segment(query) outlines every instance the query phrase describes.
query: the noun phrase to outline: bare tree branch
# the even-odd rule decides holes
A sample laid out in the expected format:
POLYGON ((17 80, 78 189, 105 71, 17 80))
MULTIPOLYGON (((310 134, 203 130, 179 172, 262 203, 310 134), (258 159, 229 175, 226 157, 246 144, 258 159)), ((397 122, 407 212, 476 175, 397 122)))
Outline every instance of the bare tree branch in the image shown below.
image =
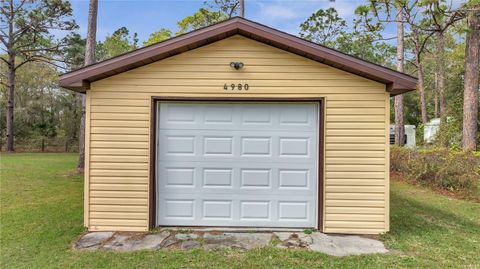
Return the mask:
POLYGON ((9 63, 5 58, 1 57, 0 58, 0 59, 8 65, 9 65, 9 63))
POLYGON ((236 2, 235 4, 231 9, 229 13, 229 18, 231 18, 233 14, 234 13, 237 6, 238 6, 239 2, 236 2))

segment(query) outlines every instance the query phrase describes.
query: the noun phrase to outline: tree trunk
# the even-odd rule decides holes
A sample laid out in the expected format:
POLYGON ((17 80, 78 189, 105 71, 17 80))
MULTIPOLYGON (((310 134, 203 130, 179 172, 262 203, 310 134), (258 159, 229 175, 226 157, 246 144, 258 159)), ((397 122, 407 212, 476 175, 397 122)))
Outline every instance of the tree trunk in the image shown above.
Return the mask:
POLYGON ((415 61, 417 68, 418 83, 417 87, 419 91, 420 97, 420 106, 422 123, 425 124, 428 122, 428 119, 426 103, 424 80, 424 74, 423 65, 421 59, 421 51, 420 38, 419 34, 418 29, 414 28, 413 32, 414 38, 414 43, 415 61))
POLYGON ((95 61, 95 52, 96 38, 97 22, 98 4, 98 0, 90 0, 89 10, 88 23, 88 27, 86 43, 85 58, 85 66, 93 64, 95 61))
POLYGON ((438 82, 439 108, 439 115, 444 121, 446 118, 445 112, 446 108, 445 91, 445 63, 444 59, 445 51, 445 40, 443 32, 439 31, 437 35, 437 55, 436 60, 438 71, 438 82))
MULTIPOLYGON (((404 143, 405 130, 404 127, 404 114, 403 95, 397 95, 394 102, 395 110, 395 144, 402 146, 404 143)), ((402 8, 400 5, 397 8, 397 17, 396 15, 397 23, 397 70, 403 73, 404 69, 404 33, 402 8)))
MULTIPOLYGON (((93 64, 95 60, 96 30, 97 26, 98 0, 90 0, 89 8, 88 23, 87 38, 86 42, 85 59, 85 66, 93 64)), ((76 169, 80 172, 84 172, 85 162, 85 126, 86 96, 82 94, 81 98, 82 98, 81 102, 82 104, 81 117, 79 137, 79 161, 76 169)))
POLYGON ((10 9, 8 12, 10 12, 8 19, 8 34, 9 40, 7 45, 6 45, 8 53, 7 66, 7 93, 6 116, 6 152, 14 152, 14 96, 15 84, 16 70, 15 61, 16 55, 13 49, 13 39, 14 27, 13 4, 13 0, 9 1, 10 9))
POLYGON ((476 149, 477 124, 478 120, 478 107, 479 75, 479 64, 480 58, 479 54, 480 46, 480 5, 474 9, 468 12, 468 17, 467 19, 469 31, 466 38, 465 61, 464 93, 463 122, 463 149, 466 151, 471 151, 476 149))
POLYGON ((239 0, 240 8, 240 15, 243 19, 245 16, 245 5, 244 0, 239 0))
POLYGON ((421 61, 417 61, 417 65, 418 71, 417 69, 418 83, 418 88, 420 96, 421 115, 422 123, 425 124, 428 122, 427 106, 426 101, 424 81, 424 76, 423 65, 421 61))
POLYGON ((8 57, 7 92, 7 96, 6 119, 6 152, 14 152, 14 94, 16 70, 15 69, 15 54, 9 52, 8 57))

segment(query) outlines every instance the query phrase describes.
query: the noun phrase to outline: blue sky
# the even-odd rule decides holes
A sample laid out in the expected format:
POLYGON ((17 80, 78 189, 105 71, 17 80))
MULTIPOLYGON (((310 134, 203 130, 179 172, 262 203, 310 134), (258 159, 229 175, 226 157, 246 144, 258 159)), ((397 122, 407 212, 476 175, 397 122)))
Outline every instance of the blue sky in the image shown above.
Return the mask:
MULTIPOLYGON (((141 43, 153 32, 163 27, 168 28, 175 32, 177 28, 176 22, 187 16, 192 14, 199 8, 203 6, 203 0, 99 0, 99 7, 97 33, 97 40, 103 40, 107 34, 111 33, 120 27, 125 26, 132 32, 137 32, 141 43)), ((348 21, 352 20, 355 8, 363 2, 359 0, 337 0, 333 3, 327 0, 245 0, 246 6, 246 18, 293 34, 298 34, 298 26, 315 11, 321 8, 335 7, 342 18, 348 21)), ((82 36, 86 35, 88 8, 89 0, 71 0, 75 19, 80 27, 79 31, 82 36)))

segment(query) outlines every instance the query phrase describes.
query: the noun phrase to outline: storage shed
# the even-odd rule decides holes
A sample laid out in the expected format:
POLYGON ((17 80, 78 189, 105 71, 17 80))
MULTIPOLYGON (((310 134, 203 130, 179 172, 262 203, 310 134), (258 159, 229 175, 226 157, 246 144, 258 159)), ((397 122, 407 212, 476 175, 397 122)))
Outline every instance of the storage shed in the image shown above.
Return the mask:
POLYGON ((234 18, 229 20, 103 61, 62 75, 60 79, 61 86, 86 94, 85 226, 91 231, 146 231, 157 226, 316 228, 327 233, 376 234, 389 231, 389 97, 416 89, 416 78, 310 42, 242 18, 234 18))

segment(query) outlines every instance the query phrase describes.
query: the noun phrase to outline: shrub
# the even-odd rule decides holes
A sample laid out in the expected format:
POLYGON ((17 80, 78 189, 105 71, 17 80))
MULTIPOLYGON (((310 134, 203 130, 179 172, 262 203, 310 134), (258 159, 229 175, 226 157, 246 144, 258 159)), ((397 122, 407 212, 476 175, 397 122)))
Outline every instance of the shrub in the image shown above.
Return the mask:
POLYGON ((391 171, 400 172, 406 179, 420 184, 451 191, 471 192, 475 192, 480 181, 480 158, 471 152, 451 151, 443 149, 415 150, 397 147, 391 147, 391 171))

